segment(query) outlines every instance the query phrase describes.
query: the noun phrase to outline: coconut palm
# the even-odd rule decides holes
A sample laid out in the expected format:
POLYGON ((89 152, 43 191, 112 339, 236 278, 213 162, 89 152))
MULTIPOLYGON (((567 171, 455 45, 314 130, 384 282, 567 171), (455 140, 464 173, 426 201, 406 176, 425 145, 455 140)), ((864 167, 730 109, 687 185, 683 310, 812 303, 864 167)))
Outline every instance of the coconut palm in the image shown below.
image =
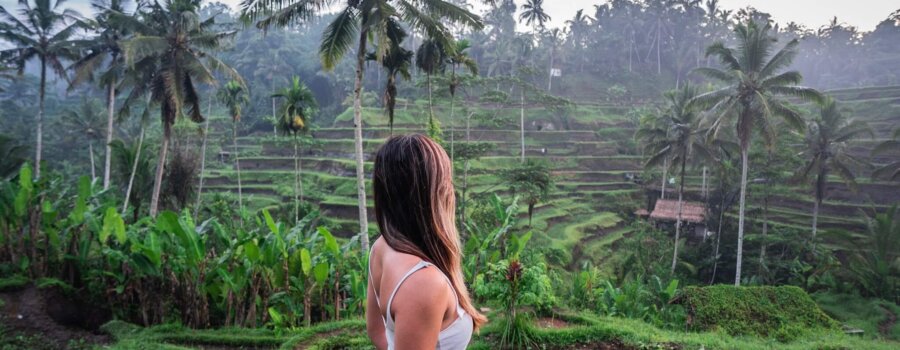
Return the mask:
MULTIPOLYGON (((446 25, 456 24, 479 29, 483 26, 480 18, 464 8, 443 0, 355 0, 346 2, 326 29, 320 47, 320 54, 324 68, 332 70, 348 51, 356 44, 356 71, 354 93, 354 125, 358 202, 361 242, 365 250, 369 245, 363 156, 361 108, 362 81, 369 39, 374 40, 378 59, 383 59, 390 48, 389 28, 405 22, 412 30, 425 33, 431 38, 447 45, 451 40, 451 34, 446 25)), ((244 17, 248 20, 259 20, 257 27, 285 26, 308 19, 327 8, 331 1, 323 0, 247 0, 242 4, 244 17)))
POLYGON ((461 83, 456 73, 459 67, 464 67, 473 76, 478 74, 478 67, 476 62, 467 52, 471 46, 469 40, 457 40, 455 43, 455 48, 448 57, 448 61, 451 69, 451 77, 449 82, 450 104, 450 155, 452 161, 455 154, 455 127, 454 125, 455 121, 454 117, 455 109, 455 97, 457 90, 461 83))
POLYGON ((120 42, 129 36, 131 32, 127 21, 118 20, 120 16, 129 16, 124 9, 130 4, 131 0, 96 0, 91 3, 91 7, 97 12, 93 26, 98 32, 96 37, 81 42, 82 50, 86 53, 69 68, 75 72, 70 85, 70 89, 81 83, 93 80, 95 73, 105 66, 105 70, 100 75, 99 84, 107 88, 107 114, 106 137, 106 150, 104 166, 103 185, 104 189, 109 188, 111 160, 111 144, 114 134, 114 122, 116 93, 116 88, 124 68, 124 59, 120 42))
POLYGON ((101 117, 104 111, 99 107, 95 101, 85 99, 77 109, 70 109, 63 112, 61 120, 62 124, 62 129, 74 140, 79 140, 83 139, 87 142, 90 162, 92 180, 96 180, 95 159, 93 145, 96 141, 103 139, 105 135, 104 130, 104 121, 101 117))
POLYGON ((850 274, 850 278, 855 280, 861 292, 865 295, 878 297, 896 302, 900 301, 900 208, 896 204, 882 212, 866 217, 866 224, 867 228, 865 232, 837 231, 825 231, 830 237, 829 241, 834 243, 837 248, 845 253, 846 264, 841 264, 850 274))
POLYGON ((16 66, 20 75, 23 73, 27 62, 35 59, 39 62, 40 72, 38 107, 35 126, 36 132, 35 163, 34 177, 39 179, 43 145, 42 141, 45 93, 48 67, 58 76, 68 79, 63 62, 67 60, 73 61, 77 59, 79 53, 71 39, 79 29, 87 28, 79 13, 70 9, 59 9, 65 0, 19 0, 19 16, 14 15, 0 5, 0 17, 4 22, 0 27, 0 38, 11 44, 14 48, 0 50, 0 61, 9 62, 16 66))
POLYGON ((207 52, 217 48, 234 35, 233 31, 213 31, 215 16, 201 22, 197 13, 200 5, 200 0, 167 0, 163 3, 155 2, 140 13, 141 21, 135 37, 122 42, 123 51, 128 69, 145 74, 145 79, 136 78, 139 74, 124 79, 122 83, 133 87, 122 106, 126 110, 148 93, 152 103, 159 106, 163 132, 150 207, 150 215, 155 217, 158 211, 159 197, 173 125, 177 119, 185 115, 195 122, 202 122, 204 118, 201 113, 201 98, 194 84, 214 84, 216 80, 211 71, 218 71, 233 79, 241 81, 238 73, 207 52))
MULTIPOLYGON (((390 134, 393 135, 394 118, 397 95, 397 88, 396 84, 398 75, 408 81, 411 77, 409 69, 412 64, 413 52, 398 45, 392 45, 391 49, 384 56, 381 61, 382 68, 385 70, 387 76, 385 88, 383 95, 383 101, 386 113, 388 113, 390 134)), ((376 53, 369 53, 366 58, 368 61, 377 61, 376 53)), ((402 37, 405 37, 405 32, 402 37)))
POLYGON ((690 103, 698 94, 697 89, 688 84, 678 90, 668 92, 664 95, 667 107, 664 113, 659 117, 663 119, 662 124, 668 125, 665 136, 652 138, 646 146, 652 154, 644 166, 650 167, 662 165, 664 161, 669 160, 680 167, 679 175, 680 179, 676 213, 675 240, 671 271, 674 272, 677 262, 682 216, 683 198, 686 168, 688 162, 698 163, 701 159, 708 160, 713 158, 712 151, 708 149, 705 137, 705 130, 701 128, 699 113, 696 109, 696 105, 690 103))
POLYGON ((294 184, 295 222, 299 222, 299 204, 303 199, 302 176, 302 168, 301 159, 298 152, 299 137, 309 129, 309 121, 317 112, 317 103, 311 90, 300 81, 299 77, 294 77, 290 86, 282 89, 273 94, 272 98, 282 98, 283 100, 280 110, 276 117, 276 127, 282 134, 292 136, 294 145, 295 179, 294 184))
POLYGON ((734 30, 737 41, 737 48, 726 47, 724 43, 717 42, 707 48, 706 55, 718 57, 725 69, 705 67, 695 69, 695 71, 723 84, 724 86, 696 97, 693 102, 710 109, 707 114, 710 124, 709 131, 716 135, 723 127, 733 122, 736 127, 736 136, 740 143, 742 168, 735 286, 741 283, 741 275, 748 166, 748 156, 754 128, 759 131, 770 145, 776 134, 773 125, 773 117, 783 118, 788 126, 798 129, 804 129, 804 122, 799 113, 782 97, 789 96, 803 100, 822 101, 822 95, 816 90, 796 85, 802 80, 800 73, 793 71, 782 72, 792 61, 796 55, 797 39, 790 41, 773 55, 772 52, 777 39, 768 33, 771 27, 768 23, 760 24, 750 21, 745 24, 738 24, 734 30))
MULTIPOLYGON (((635 138, 643 142, 645 152, 653 151, 645 146, 650 145, 663 140, 667 138, 670 127, 668 118, 662 118, 656 115, 647 115, 641 118, 638 129, 635 134, 635 138)), ((661 168, 662 170, 660 182, 660 199, 666 199, 666 186, 668 177, 669 159, 663 157, 661 168)))
POLYGON ((239 209, 242 214, 240 216, 241 225, 243 225, 243 206, 242 193, 241 174, 239 158, 239 152, 237 142, 237 125, 240 121, 243 108, 243 105, 249 102, 249 98, 243 85, 236 81, 230 81, 218 90, 217 97, 227 108, 232 120, 232 134, 233 158, 238 184, 238 189, 239 209))
POLYGON ((805 163, 799 170, 797 174, 803 178, 812 178, 814 199, 812 225, 812 239, 816 238, 819 209, 823 200, 826 196, 828 174, 834 172, 852 189, 856 188, 855 176, 851 169, 868 164, 865 160, 860 159, 851 153, 849 142, 865 133, 871 134, 871 130, 865 122, 847 119, 841 112, 833 99, 828 98, 821 107, 818 117, 809 121, 806 131, 805 144, 806 148, 801 152, 801 157, 805 158, 805 163))
POLYGON ((532 34, 536 34, 538 28, 543 28, 546 22, 550 22, 551 18, 545 11, 543 7, 543 0, 528 0, 521 6, 522 12, 519 16, 519 21, 522 22, 524 21, 526 25, 531 26, 533 30, 532 34))
POLYGON ((448 53, 445 47, 443 47, 440 41, 428 39, 424 40, 416 52, 416 66, 426 74, 426 80, 428 93, 429 107, 429 121, 428 125, 429 135, 433 138, 440 138, 439 125, 434 118, 432 76, 444 70, 446 66, 448 53))

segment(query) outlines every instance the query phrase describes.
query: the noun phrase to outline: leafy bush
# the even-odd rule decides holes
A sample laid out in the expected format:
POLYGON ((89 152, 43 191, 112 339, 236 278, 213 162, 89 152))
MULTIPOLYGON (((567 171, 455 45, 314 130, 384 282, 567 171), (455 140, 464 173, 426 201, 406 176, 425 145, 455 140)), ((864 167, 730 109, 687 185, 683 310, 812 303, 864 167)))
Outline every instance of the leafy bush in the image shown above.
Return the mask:
POLYGON ((677 296, 679 280, 672 280, 665 284, 657 275, 646 279, 642 278, 627 281, 619 287, 615 287, 608 281, 593 293, 597 294, 593 298, 597 300, 596 307, 599 313, 609 316, 616 316, 643 320, 656 325, 676 328, 684 325, 684 311, 680 305, 671 304, 671 301, 677 296))
POLYGON ((724 285, 705 287, 686 287, 678 298, 678 302, 685 306, 688 314, 688 327, 695 330, 718 330, 733 335, 752 335, 775 338, 781 341, 788 341, 810 331, 836 329, 838 324, 821 310, 805 291, 797 287, 787 286, 736 287, 724 285))

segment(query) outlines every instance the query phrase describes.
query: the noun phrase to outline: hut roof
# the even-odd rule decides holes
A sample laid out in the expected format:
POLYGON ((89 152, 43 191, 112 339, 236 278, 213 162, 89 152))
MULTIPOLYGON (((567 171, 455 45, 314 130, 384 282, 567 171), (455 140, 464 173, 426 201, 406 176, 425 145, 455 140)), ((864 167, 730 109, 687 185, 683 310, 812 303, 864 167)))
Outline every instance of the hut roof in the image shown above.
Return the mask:
MULTIPOLYGON (((650 215, 650 219, 659 220, 676 221, 678 212, 678 200, 669 200, 661 199, 656 202, 654 209, 650 215)), ((685 221, 695 223, 701 223, 705 221, 706 209, 704 204, 697 202, 682 201, 682 220, 685 221)))

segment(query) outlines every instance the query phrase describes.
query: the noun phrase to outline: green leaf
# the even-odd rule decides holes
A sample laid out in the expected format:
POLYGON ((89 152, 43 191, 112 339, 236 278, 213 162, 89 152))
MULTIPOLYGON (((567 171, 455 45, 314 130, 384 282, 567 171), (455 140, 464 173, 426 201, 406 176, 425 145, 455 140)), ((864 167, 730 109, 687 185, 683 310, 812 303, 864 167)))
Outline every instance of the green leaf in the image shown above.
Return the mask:
POLYGON ((316 282, 320 285, 324 283, 328 276, 329 269, 329 265, 327 262, 323 262, 316 265, 314 269, 314 275, 316 282))
POLYGON ((14 209, 17 216, 23 216, 26 214, 26 210, 31 199, 33 188, 31 169, 26 162, 20 169, 19 178, 19 190, 15 198, 14 205, 14 209))
POLYGON ((309 276, 310 272, 312 268, 312 263, 310 253, 308 249, 302 248, 300 252, 301 262, 301 268, 304 276, 309 276))
POLYGON ((273 234, 278 235, 280 234, 278 226, 275 223, 273 219, 267 209, 264 209, 263 212, 266 224, 270 230, 273 234))
POLYGON ((91 180, 86 176, 79 177, 78 186, 78 193, 75 202, 74 210, 70 213, 69 218, 73 224, 77 225, 83 222, 86 209, 86 204, 91 192, 91 180))
POLYGON ((114 234, 116 239, 120 244, 124 244, 127 238, 125 232, 125 228, 123 220, 114 207, 108 207, 103 222, 103 226, 99 238, 100 238, 100 242, 105 244, 111 234, 114 234))
POLYGON ((260 250, 255 241, 249 241, 243 244, 244 254, 249 260, 254 261, 258 261, 260 256, 260 250))
POLYGON ((335 255, 340 255, 340 248, 335 238, 331 232, 327 228, 319 226, 317 231, 324 237, 325 243, 325 247, 335 255))

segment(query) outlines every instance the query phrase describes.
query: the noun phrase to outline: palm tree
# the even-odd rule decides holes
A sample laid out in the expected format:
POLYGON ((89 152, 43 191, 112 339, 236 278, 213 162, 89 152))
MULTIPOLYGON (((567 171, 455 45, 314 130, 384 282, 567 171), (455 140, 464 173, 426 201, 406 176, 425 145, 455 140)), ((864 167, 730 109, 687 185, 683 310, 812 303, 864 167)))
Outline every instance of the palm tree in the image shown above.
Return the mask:
MULTIPOLYGON (((900 180, 900 160, 897 160, 883 165, 874 171, 872 175, 873 178, 883 178, 892 181, 896 181, 900 180)), ((892 138, 882 142, 872 150, 872 155, 888 154, 893 151, 900 149, 900 128, 898 128, 893 131, 892 138)))
POLYGON ((834 236, 828 241, 836 243, 837 248, 846 253, 846 264, 841 263, 850 273, 850 277, 856 281, 864 295, 873 296, 896 302, 900 301, 900 259, 900 208, 895 204, 881 213, 874 212, 874 216, 866 216, 867 230, 863 233, 847 231, 825 231, 830 236, 834 236))
POLYGON ((137 28, 137 36, 122 43, 128 69, 146 74, 147 79, 131 79, 122 82, 133 86, 122 107, 127 108, 148 93, 153 104, 159 105, 163 136, 158 158, 153 193, 151 197, 150 215, 155 217, 158 211, 159 198, 172 128, 177 118, 187 115, 194 122, 202 122, 204 118, 201 113, 201 100, 194 83, 213 84, 217 81, 211 71, 219 71, 233 79, 242 81, 238 73, 206 51, 217 48, 234 35, 233 31, 221 32, 212 30, 215 16, 201 22, 197 13, 200 5, 200 0, 167 0, 162 4, 155 2, 140 13, 142 21, 137 28))
MULTIPOLYGON (((644 151, 649 150, 647 146, 665 140, 668 136, 670 119, 666 118, 662 118, 652 115, 648 115, 641 118, 639 127, 635 134, 635 138, 643 142, 644 147, 644 151)), ((660 166, 662 169, 660 184, 660 199, 666 199, 666 186, 668 178, 669 158, 663 158, 660 166)))
POLYGON ((88 145, 92 181, 96 179, 95 160, 93 147, 93 143, 103 138, 104 134, 103 130, 104 122, 100 117, 103 111, 97 105, 95 101, 85 99, 77 109, 70 109, 63 112, 61 122, 66 133, 73 136, 73 140, 84 138, 88 145))
MULTIPOLYGON (((388 114, 389 122, 390 135, 393 135, 394 118, 396 102, 398 93, 396 84, 398 75, 408 81, 411 77, 409 69, 412 64, 413 52, 402 47, 397 44, 392 44, 391 48, 381 60, 381 64, 387 75, 385 90, 383 94, 383 101, 386 113, 388 114)), ((377 61, 377 57, 375 53, 370 53, 365 57, 369 61, 377 61)), ((404 32, 400 40, 407 35, 404 32)))
POLYGON ((866 165, 866 161, 859 159, 851 153, 848 142, 866 132, 871 135, 871 130, 865 122, 846 119, 841 112, 833 99, 828 97, 820 109, 819 117, 809 120, 805 139, 806 147, 800 154, 806 161, 797 174, 803 178, 813 177, 813 192, 815 201, 813 207, 812 230, 812 238, 815 239, 817 232, 817 222, 820 206, 826 195, 828 173, 834 172, 851 188, 856 189, 855 176, 851 170, 855 167, 866 165))
POLYGON ((822 95, 816 90, 796 85, 802 80, 801 74, 795 71, 780 72, 788 67, 797 53, 796 48, 799 42, 795 39, 789 42, 775 54, 771 54, 777 39, 769 34, 770 25, 751 22, 737 25, 734 30, 737 41, 737 48, 727 48, 723 42, 717 42, 707 48, 706 55, 718 57, 725 69, 702 67, 694 71, 722 83, 726 86, 697 96, 692 102, 709 108, 707 115, 711 122, 709 130, 716 135, 727 123, 734 122, 736 126, 736 135, 740 145, 742 167, 735 285, 740 285, 743 247, 745 210, 748 168, 748 156, 754 128, 758 129, 770 145, 776 134, 772 122, 773 117, 783 118, 788 126, 798 129, 805 128, 802 116, 781 96, 791 96, 804 100, 821 101, 822 95))
POLYGON ((276 116, 276 126, 282 134, 292 136, 294 143, 294 153, 295 171, 294 192, 295 222, 299 222, 300 218, 299 213, 299 204, 303 199, 301 158, 298 153, 299 136, 309 130, 309 120, 317 113, 317 103, 311 90, 304 84, 300 81, 299 77, 294 77, 290 86, 282 89, 271 96, 274 98, 283 98, 284 102, 281 106, 280 111, 276 116))
POLYGON ((690 103, 698 94, 697 89, 687 83, 683 88, 665 93, 664 97, 668 106, 664 114, 660 116, 669 127, 664 137, 651 138, 646 146, 653 154, 644 165, 648 167, 661 165, 664 160, 671 160, 673 164, 680 164, 680 180, 676 213, 675 240, 671 271, 674 272, 677 262, 681 223, 682 223, 683 197, 687 162, 696 162, 700 159, 713 159, 712 153, 707 147, 705 132, 700 126, 700 117, 695 105, 690 103))
POLYGON ((239 159, 239 152, 237 142, 237 125, 241 117, 243 105, 249 102, 249 98, 243 85, 236 81, 230 81, 223 86, 218 92, 218 98, 225 106, 228 110, 229 114, 232 118, 232 141, 234 156, 233 154, 234 163, 238 184, 239 209, 241 213, 240 218, 240 224, 243 225, 243 207, 242 192, 241 175, 239 159))
POLYGON ((468 40, 457 40, 455 43, 455 48, 449 56, 448 61, 451 67, 451 77, 449 82, 450 102, 450 154, 452 162, 455 153, 455 138, 454 133, 455 131, 454 106, 456 92, 461 83, 456 73, 460 66, 465 67, 473 76, 478 74, 478 67, 476 62, 467 52, 471 45, 468 40))
MULTIPOLYGON (((390 47, 390 38, 387 32, 388 28, 406 22, 412 30, 427 33, 429 37, 447 44, 451 41, 451 34, 445 24, 458 24, 479 29, 483 26, 480 18, 463 8, 444 0, 353 0, 346 3, 326 29, 320 47, 320 54, 324 68, 332 70, 356 42, 356 71, 354 93, 354 129, 358 202, 361 242, 364 250, 369 248, 362 136, 361 103, 363 74, 369 38, 376 42, 376 57, 383 60, 390 47)), ((331 2, 326 0, 248 0, 243 3, 243 15, 248 20, 259 20, 257 27, 285 26, 300 21, 306 20, 326 9, 331 2)))
POLYGON ((428 126, 429 136, 436 139, 439 138, 440 133, 439 128, 439 124, 435 122, 433 104, 432 83, 431 76, 445 69, 448 53, 439 40, 428 39, 424 40, 416 52, 416 66, 426 74, 429 105, 429 121, 428 126))
POLYGON ((519 16, 519 20, 520 22, 524 21, 526 25, 531 26, 533 30, 533 35, 537 33, 537 28, 543 28, 545 23, 551 20, 551 17, 543 10, 543 0, 527 0, 522 6, 522 12, 519 16))
POLYGON ((564 23, 569 27, 569 31, 571 35, 572 44, 576 52, 580 54, 578 63, 579 67, 579 71, 583 71, 584 61, 585 61, 584 52, 584 45, 585 37, 589 29, 591 23, 594 19, 589 16, 584 14, 584 9, 579 9, 571 20, 568 20, 564 23))
POLYGON ((24 72, 26 63, 33 59, 38 60, 40 67, 39 96, 36 120, 36 140, 34 172, 35 178, 39 178, 43 146, 42 140, 43 132, 44 102, 45 98, 47 73, 48 68, 61 77, 68 79, 63 63, 66 60, 77 60, 79 51, 71 40, 78 30, 88 27, 80 20, 80 14, 70 9, 59 9, 64 0, 20 0, 19 16, 15 16, 0 5, 0 16, 5 22, 0 27, 0 38, 12 44, 14 48, 0 50, 0 60, 13 63, 17 68, 20 75, 24 72))
POLYGON ((87 53, 70 67, 74 72, 74 76, 70 85, 70 89, 74 88, 77 84, 92 80, 95 73, 106 63, 106 70, 101 74, 99 84, 107 88, 107 114, 106 137, 106 150, 104 167, 103 184, 104 189, 108 188, 110 183, 111 151, 111 144, 114 134, 114 123, 116 92, 116 87, 124 68, 124 59, 120 42, 131 34, 126 21, 121 21, 116 17, 127 16, 125 9, 131 0, 94 0, 91 5, 96 12, 94 27, 99 31, 96 37, 82 42, 83 51, 87 53))

